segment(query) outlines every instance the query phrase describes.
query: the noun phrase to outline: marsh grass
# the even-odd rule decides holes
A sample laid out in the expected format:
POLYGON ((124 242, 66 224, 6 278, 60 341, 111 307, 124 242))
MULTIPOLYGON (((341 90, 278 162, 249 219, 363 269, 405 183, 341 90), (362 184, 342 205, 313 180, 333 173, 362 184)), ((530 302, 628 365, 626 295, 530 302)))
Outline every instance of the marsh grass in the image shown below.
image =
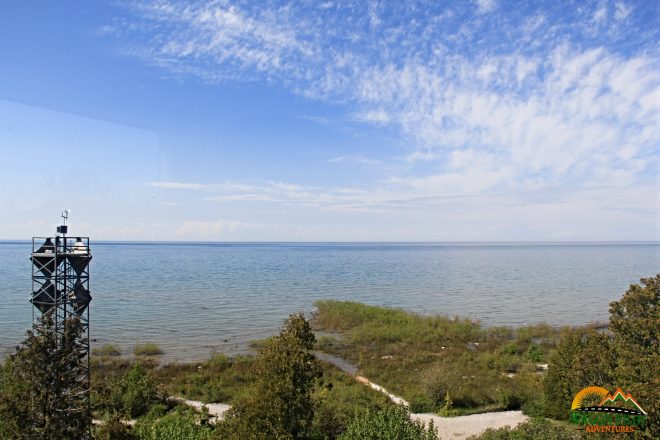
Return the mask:
POLYGON ((163 351, 160 346, 154 343, 146 343, 142 344, 139 344, 134 347, 134 356, 158 356, 163 354, 163 351))
POLYGON ((155 378, 161 385, 164 391, 170 394, 193 400, 197 400, 207 403, 221 402, 226 403, 231 403, 243 389, 255 379, 252 369, 254 358, 250 356, 242 356, 230 357, 220 354, 216 354, 210 359, 204 362, 180 364, 176 363, 164 365, 153 372, 155 378))
POLYGON ((107 344, 100 347, 92 348, 92 356, 103 357, 112 357, 121 356, 122 352, 119 346, 115 344, 107 344))
POLYGON ((318 310, 313 324, 317 330, 341 332, 342 338, 320 338, 317 349, 343 357, 356 364, 366 377, 411 402, 412 410, 416 412, 435 411, 450 415, 468 414, 473 412, 522 408, 536 401, 542 393, 540 381, 542 376, 537 373, 535 363, 543 361, 556 345, 560 330, 545 324, 534 325, 515 329, 501 326, 485 328, 475 321, 444 316, 424 316, 400 310, 339 301, 320 301, 315 304, 318 310), (447 395, 452 407, 447 407, 447 395))

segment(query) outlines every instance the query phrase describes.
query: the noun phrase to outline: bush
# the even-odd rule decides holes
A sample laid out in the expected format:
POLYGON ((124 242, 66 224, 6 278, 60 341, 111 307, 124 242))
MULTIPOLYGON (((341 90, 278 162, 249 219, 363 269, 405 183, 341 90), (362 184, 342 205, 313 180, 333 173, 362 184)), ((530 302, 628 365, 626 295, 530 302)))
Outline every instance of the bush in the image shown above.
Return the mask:
POLYGON ((123 376, 111 384, 108 406, 111 410, 130 418, 136 418, 146 414, 150 409, 151 405, 158 403, 162 401, 151 377, 139 362, 123 376))
POLYGON ((527 351, 526 356, 531 362, 540 362, 543 360, 544 354, 543 348, 539 346, 534 344, 530 344, 527 351))
POLYGON ((334 439, 346 429, 358 410, 367 408, 378 410, 391 405, 389 398, 382 393, 356 381, 353 377, 347 375, 332 366, 327 366, 324 370, 324 386, 317 388, 313 396, 315 405, 313 424, 314 438, 325 439, 334 439))
POLYGON ((508 426, 497 429, 488 429, 480 435, 468 437, 468 440, 577 440, 583 438, 578 432, 572 429, 554 424, 542 418, 534 418, 519 425, 513 429, 508 426))
MULTIPOLYGON (((481 364, 482 359, 477 355, 465 353, 460 356, 444 359, 436 363, 422 375, 422 382, 426 396, 434 408, 444 407, 447 394, 451 397, 453 409, 471 409, 502 404, 502 408, 511 406, 515 396, 512 393, 514 389, 514 383, 510 378, 502 377, 500 373, 481 364)), ((450 414, 456 414, 455 410, 450 414)))
POLYGON ((156 356, 164 354, 162 350, 157 344, 153 343, 146 343, 144 344, 139 344, 134 347, 134 354, 137 356, 156 356))
POLYGON ((380 410, 365 409, 357 413, 355 417, 348 426, 346 431, 339 436, 337 440, 434 440, 438 439, 436 430, 431 422, 429 428, 425 429, 421 422, 410 420, 410 414, 404 406, 390 406, 380 410))
POLYGON ((236 402, 226 415, 226 419, 222 426, 223 433, 231 439, 246 439, 307 438, 311 433, 314 414, 313 392, 322 374, 321 368, 311 351, 316 340, 310 326, 301 313, 290 316, 279 334, 258 354, 254 365, 256 380, 236 402))
POLYGON ((213 428, 206 426, 201 426, 197 424, 194 416, 187 414, 179 414, 173 413, 152 421, 146 421, 136 426, 136 432, 138 440, 210 440, 213 436, 213 428))
POLYGON ((120 416, 115 414, 108 420, 97 428, 94 439, 99 440, 137 440, 137 437, 133 433, 130 427, 128 426, 122 421, 120 416))
POLYGON ((612 388, 613 380, 611 373, 615 365, 615 361, 611 347, 610 337, 591 328, 580 328, 576 329, 565 329, 562 334, 556 351, 550 360, 548 371, 543 384, 546 401, 550 403, 545 411, 548 416, 558 419, 567 419, 573 398, 579 391, 588 386, 596 385, 608 388, 612 388))
POLYGON ((416 413, 429 413, 434 411, 436 407, 436 403, 432 400, 426 395, 422 394, 415 394, 409 403, 411 412, 416 413))

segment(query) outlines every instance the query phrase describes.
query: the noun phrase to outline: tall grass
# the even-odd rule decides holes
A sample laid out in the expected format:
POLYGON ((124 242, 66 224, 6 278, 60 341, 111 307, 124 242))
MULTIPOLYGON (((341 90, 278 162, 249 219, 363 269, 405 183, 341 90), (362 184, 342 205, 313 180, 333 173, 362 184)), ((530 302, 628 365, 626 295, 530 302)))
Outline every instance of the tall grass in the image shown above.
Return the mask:
POLYGON ((154 343, 146 343, 142 344, 139 344, 134 347, 134 355, 139 356, 155 356, 162 355, 163 351, 160 346, 154 343))
POLYGON ((472 320, 442 316, 424 316, 396 309, 373 306, 352 302, 326 300, 315 303, 318 311, 313 323, 318 330, 341 332, 344 337, 340 339, 323 338, 319 340, 319 349, 344 357, 357 364, 363 374, 411 402, 415 411, 443 410, 446 414, 462 414, 480 408, 485 410, 518 408, 534 400, 541 394, 540 375, 536 373, 535 363, 543 360, 546 354, 554 349, 560 330, 544 324, 520 328, 498 327, 485 328, 472 320), (452 408, 446 408, 450 400, 452 408))

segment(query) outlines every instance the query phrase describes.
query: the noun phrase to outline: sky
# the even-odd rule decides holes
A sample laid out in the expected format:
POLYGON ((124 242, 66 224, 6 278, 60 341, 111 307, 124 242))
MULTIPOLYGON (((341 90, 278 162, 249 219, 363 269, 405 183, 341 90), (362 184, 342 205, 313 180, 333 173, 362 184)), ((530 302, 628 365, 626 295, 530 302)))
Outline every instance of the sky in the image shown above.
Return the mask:
POLYGON ((99 240, 219 241, 532 241, 660 241, 660 1, 365 1, 84 1, 52 2, 27 0, 0 2, 0 239, 21 239, 54 234, 62 209, 70 209, 70 231, 99 240))

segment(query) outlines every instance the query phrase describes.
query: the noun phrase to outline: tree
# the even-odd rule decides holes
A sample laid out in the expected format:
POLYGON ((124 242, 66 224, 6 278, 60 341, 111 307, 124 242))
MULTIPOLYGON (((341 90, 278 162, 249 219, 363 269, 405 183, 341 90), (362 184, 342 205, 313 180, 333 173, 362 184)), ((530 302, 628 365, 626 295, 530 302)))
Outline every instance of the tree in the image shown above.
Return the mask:
POLYGON ((380 410, 375 410, 367 409, 360 411, 347 427, 346 431, 339 436, 337 440, 437 440, 437 434, 432 421, 431 421, 427 430, 418 420, 413 422, 410 418, 410 414, 406 407, 393 405, 380 410))
POLYGON ((91 420, 87 398, 87 368, 84 362, 86 338, 79 319, 71 318, 66 321, 63 333, 58 335, 50 315, 44 315, 39 325, 35 327, 36 331, 28 331, 26 339, 9 358, 4 366, 0 388, 0 431, 3 439, 49 439, 56 440, 88 438, 91 420))
POLYGON ((640 279, 642 285, 632 285, 620 300, 610 303, 610 327, 613 337, 613 346, 616 353, 617 361, 614 373, 616 385, 631 393, 640 403, 649 414, 649 434, 651 438, 660 438, 660 382, 658 378, 658 370, 660 363, 660 349, 658 337, 660 332, 660 310, 659 306, 660 286, 660 274, 653 278, 640 279))
POLYGON ((138 361, 126 374, 112 382, 108 391, 108 398, 107 406, 113 411, 126 417, 131 418, 137 418, 147 414, 153 404, 163 401, 157 390, 152 378, 142 365, 138 361))
POLYGON ((658 306, 660 291, 660 274, 653 278, 641 279, 641 285, 632 285, 620 300, 610 303, 610 314, 609 333, 601 333, 589 328, 563 330, 556 352, 552 357, 544 385, 547 415, 557 418, 567 417, 571 402, 576 393, 587 386, 596 385, 612 390, 618 387, 632 394, 648 414, 648 427, 646 431, 634 433, 637 437, 660 438, 660 382, 658 378, 658 366, 660 362, 660 349, 658 339, 660 331, 660 310, 658 306))
POLYGON ((612 352, 610 338, 607 334, 601 333, 592 328, 567 328, 562 331, 556 351, 550 360, 548 371, 543 383, 546 404, 546 414, 551 417, 559 419, 568 419, 571 404, 574 397, 580 390, 588 386, 595 385, 606 387, 611 387, 613 381, 612 372, 615 365, 615 359, 612 352))
POLYGON ((322 375, 321 367, 311 351, 315 342, 315 338, 308 321, 300 314, 294 314, 289 317, 281 331, 258 355, 255 361, 256 382, 238 400, 228 413, 220 432, 230 439, 304 439, 312 436, 312 422, 314 415, 314 407, 313 392, 322 375))

